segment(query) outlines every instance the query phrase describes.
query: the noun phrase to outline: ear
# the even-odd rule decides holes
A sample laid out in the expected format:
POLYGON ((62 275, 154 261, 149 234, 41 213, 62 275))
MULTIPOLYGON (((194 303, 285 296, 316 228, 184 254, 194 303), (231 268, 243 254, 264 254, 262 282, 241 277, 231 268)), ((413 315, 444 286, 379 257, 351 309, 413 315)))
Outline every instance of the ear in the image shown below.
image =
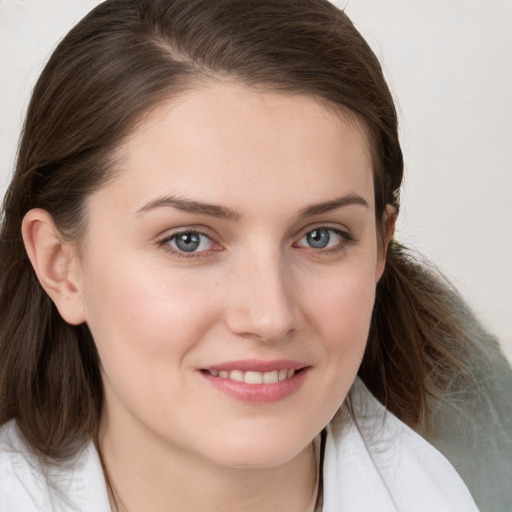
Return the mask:
POLYGON ((395 231, 396 222, 398 214, 396 207, 388 204, 383 213, 381 232, 382 240, 379 240, 378 252, 376 270, 376 283, 380 280, 384 271, 387 253, 389 246, 395 231))
POLYGON ((22 223, 22 236, 27 253, 40 283, 54 303, 63 319, 70 324, 77 325, 85 322, 80 285, 80 265, 74 244, 65 241, 55 225, 51 216, 48 212, 42 209, 32 209, 25 216, 22 223))

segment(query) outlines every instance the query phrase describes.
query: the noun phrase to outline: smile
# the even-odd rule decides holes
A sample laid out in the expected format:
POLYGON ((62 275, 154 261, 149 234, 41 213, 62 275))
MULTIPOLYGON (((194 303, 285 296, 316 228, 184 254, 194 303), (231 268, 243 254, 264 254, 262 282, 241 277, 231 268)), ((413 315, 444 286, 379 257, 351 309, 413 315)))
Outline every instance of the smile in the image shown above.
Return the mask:
POLYGON ((237 382, 242 382, 253 385, 262 384, 274 384, 292 378, 295 373, 295 369, 286 369, 282 369, 264 372, 257 371, 227 370, 208 370, 208 373, 214 377, 217 377, 223 379, 228 379, 237 382))
POLYGON ((257 404, 276 402, 284 399, 298 391, 301 387, 310 369, 310 365, 295 361, 287 360, 262 361, 256 360, 242 360, 228 362, 201 369, 200 373, 211 386, 219 392, 242 401, 257 404))

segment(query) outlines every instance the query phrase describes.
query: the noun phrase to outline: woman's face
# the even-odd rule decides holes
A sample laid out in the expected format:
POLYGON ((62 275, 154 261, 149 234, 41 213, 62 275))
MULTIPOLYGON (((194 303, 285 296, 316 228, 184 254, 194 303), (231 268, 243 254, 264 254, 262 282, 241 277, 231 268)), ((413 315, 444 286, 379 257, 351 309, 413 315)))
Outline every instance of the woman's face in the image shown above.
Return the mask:
POLYGON ((288 461, 300 453, 330 420, 346 396, 360 364, 368 333, 376 284, 384 268, 377 247, 372 170, 366 139, 360 125, 333 113, 310 97, 279 94, 227 83, 203 86, 155 108, 123 145, 117 178, 89 197, 81 287, 83 314, 99 350, 106 396, 107 429, 120 425, 124 437, 230 467, 271 467, 288 461))

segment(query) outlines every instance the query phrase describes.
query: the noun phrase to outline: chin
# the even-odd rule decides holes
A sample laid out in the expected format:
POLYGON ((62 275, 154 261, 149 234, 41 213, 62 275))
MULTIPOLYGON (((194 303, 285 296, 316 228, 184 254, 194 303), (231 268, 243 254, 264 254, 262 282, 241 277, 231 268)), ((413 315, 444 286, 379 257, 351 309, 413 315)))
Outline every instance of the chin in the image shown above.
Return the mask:
POLYGON ((276 467, 283 465, 292 460, 308 448, 315 436, 304 438, 291 439, 289 434, 269 437, 268 435, 257 438, 253 437, 245 441, 239 438, 236 443, 224 443, 220 442, 210 445, 216 447, 216 451, 211 454, 211 460, 221 466, 240 469, 262 469, 276 467))

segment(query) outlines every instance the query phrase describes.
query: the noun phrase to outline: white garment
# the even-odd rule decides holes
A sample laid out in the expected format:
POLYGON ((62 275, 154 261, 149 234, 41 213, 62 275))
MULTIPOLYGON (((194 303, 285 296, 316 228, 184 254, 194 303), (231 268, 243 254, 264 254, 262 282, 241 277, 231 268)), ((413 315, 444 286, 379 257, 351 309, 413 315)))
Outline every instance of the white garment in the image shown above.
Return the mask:
MULTIPOLYGON (((350 418, 346 407, 342 408, 327 428, 323 470, 323 512, 479 512, 463 482, 446 459, 430 445, 386 410, 368 391, 358 378, 351 392, 351 401, 356 421, 350 418)), ((22 438, 13 420, 0 428, 0 512, 110 512, 108 496, 99 457, 92 442, 75 458, 59 466, 43 466, 22 438)))
POLYGON ((328 426, 323 469, 323 512, 474 512, 478 510, 467 488, 447 459, 421 437, 385 409, 369 392, 360 379, 356 379, 351 392, 351 399, 355 420, 350 417, 346 407, 342 408, 328 426))

